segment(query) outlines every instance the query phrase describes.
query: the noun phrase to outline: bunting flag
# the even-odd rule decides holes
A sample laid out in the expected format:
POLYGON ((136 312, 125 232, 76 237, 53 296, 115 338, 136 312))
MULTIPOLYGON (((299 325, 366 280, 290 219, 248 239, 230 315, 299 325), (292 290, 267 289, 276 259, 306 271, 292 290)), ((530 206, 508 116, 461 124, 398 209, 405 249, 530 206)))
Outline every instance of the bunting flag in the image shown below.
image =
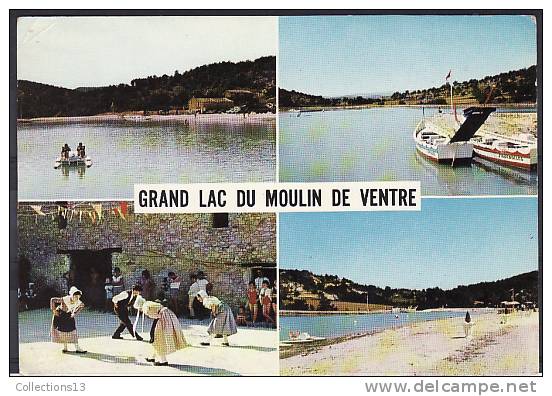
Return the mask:
POLYGON ((37 214, 42 216, 46 216, 46 215, 42 210, 42 206, 40 205, 30 205, 30 206, 37 214))
MULTIPOLYGON (((49 217, 53 220, 59 219, 63 219, 68 222, 72 221, 74 217, 78 216, 79 224, 89 218, 94 225, 100 223, 105 216, 113 215, 124 220, 128 220, 129 210, 129 204, 125 201, 120 201, 116 205, 106 208, 104 203, 92 203, 86 204, 88 208, 79 209, 79 205, 73 204, 69 204, 66 208, 65 206, 57 205, 53 209, 46 210, 46 205, 27 204, 31 211, 30 213, 24 214, 18 214, 18 216, 32 216, 38 225, 39 216, 49 217)), ((84 204, 80 204, 81 208, 84 204)))
POLYGON ((97 214, 98 216, 98 220, 99 222, 102 218, 102 204, 100 203, 96 203, 98 204, 93 204, 91 205, 97 214))
POLYGON ((126 220, 126 216, 128 212, 128 204, 126 201, 122 201, 117 208, 115 208, 116 213, 118 213, 120 217, 124 220, 126 220))
POLYGON ((120 206, 121 212, 124 217, 123 218, 128 214, 128 202, 126 201, 122 201, 121 203, 120 201, 120 206))

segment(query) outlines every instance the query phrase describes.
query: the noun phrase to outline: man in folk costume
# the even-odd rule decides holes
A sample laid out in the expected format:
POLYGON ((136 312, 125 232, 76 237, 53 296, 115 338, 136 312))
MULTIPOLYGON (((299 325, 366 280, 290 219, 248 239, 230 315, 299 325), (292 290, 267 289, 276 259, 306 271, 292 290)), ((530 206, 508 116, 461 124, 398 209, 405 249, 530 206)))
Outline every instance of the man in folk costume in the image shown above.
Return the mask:
POLYGON ((151 358, 146 358, 146 361, 154 363, 155 366, 168 366, 167 355, 175 352, 188 346, 184 336, 177 316, 168 308, 159 303, 151 301, 146 301, 141 308, 143 314, 154 320, 150 333, 153 337, 151 341, 153 348, 153 354, 151 358))
MULTIPOLYGON (((222 346, 229 346, 228 337, 229 336, 237 333, 237 326, 231 309, 228 305, 217 298, 217 297, 208 295, 206 291, 200 290, 197 295, 198 300, 202 303, 204 307, 210 310, 212 315, 212 319, 207 330, 208 334, 212 337, 223 336, 222 346)), ((201 345, 210 345, 210 342, 202 342, 201 345)))
POLYGON ((75 345, 75 352, 82 354, 88 352, 79 348, 75 318, 76 314, 85 307, 81 300, 82 292, 73 285, 69 291, 69 295, 62 297, 53 297, 50 301, 50 307, 53 313, 51 332, 52 343, 63 343, 62 353, 68 353, 67 344, 71 343, 75 345))
POLYGON ((114 310, 120 320, 120 324, 111 338, 116 339, 122 339, 121 334, 126 328, 130 334, 138 340, 142 342, 143 338, 139 334, 134 332, 132 324, 129 318, 128 308, 133 305, 137 297, 141 294, 142 288, 140 285, 134 285, 132 290, 124 291, 114 296, 112 300, 114 306, 114 310))

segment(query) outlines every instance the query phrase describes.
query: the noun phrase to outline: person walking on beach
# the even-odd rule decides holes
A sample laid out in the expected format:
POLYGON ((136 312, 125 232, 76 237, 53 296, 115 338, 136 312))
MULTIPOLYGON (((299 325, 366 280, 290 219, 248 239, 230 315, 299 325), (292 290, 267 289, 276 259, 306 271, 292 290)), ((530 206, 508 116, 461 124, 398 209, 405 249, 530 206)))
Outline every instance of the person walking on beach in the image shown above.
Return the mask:
MULTIPOLYGON (((208 309, 211 311, 212 319, 208 327, 207 331, 211 338, 215 338, 217 336, 223 336, 222 346, 229 346, 228 336, 230 336, 237 333, 237 326, 231 309, 228 305, 217 298, 217 297, 208 295, 206 291, 200 290, 197 295, 198 300, 208 309)), ((205 346, 210 345, 210 341, 200 343, 205 346)))
POLYGON ((78 338, 76 328, 75 316, 85 307, 80 299, 83 293, 80 290, 73 286, 69 291, 69 295, 62 297, 53 297, 50 301, 50 308, 53 314, 51 329, 51 336, 52 342, 63 344, 62 353, 68 353, 67 344, 74 344, 76 353, 83 354, 87 352, 79 347, 78 342, 78 338))
POLYGON ((168 308, 159 303, 151 301, 147 301, 141 307, 143 314, 154 320, 150 333, 152 336, 151 342, 153 347, 153 353, 151 358, 146 358, 146 361, 153 363, 156 366, 169 366, 166 356, 179 350, 184 348, 188 345, 184 336, 177 316, 168 308))
POLYGON ((134 285, 131 290, 121 292, 113 297, 112 301, 114 305, 114 310, 120 322, 120 324, 113 335, 111 339, 124 339, 121 335, 125 328, 127 329, 129 333, 139 341, 144 340, 139 334, 134 332, 132 324, 129 318, 128 308, 133 305, 137 296, 141 294, 143 288, 139 285, 134 285))
POLYGON ((467 310, 463 326, 466 339, 467 338, 471 338, 472 332, 472 328, 474 324, 469 313, 467 310))

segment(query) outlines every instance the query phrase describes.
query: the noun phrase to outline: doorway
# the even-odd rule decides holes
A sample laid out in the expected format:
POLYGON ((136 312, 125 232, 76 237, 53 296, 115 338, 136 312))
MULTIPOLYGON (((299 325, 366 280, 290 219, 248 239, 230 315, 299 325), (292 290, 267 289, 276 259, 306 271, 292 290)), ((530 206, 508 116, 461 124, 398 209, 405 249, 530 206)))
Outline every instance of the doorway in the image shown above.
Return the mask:
POLYGON ((82 300, 88 306, 93 308, 102 309, 105 305, 105 291, 104 287, 106 278, 111 277, 112 271, 112 253, 117 252, 121 252, 122 248, 109 248, 111 249, 91 250, 86 249, 80 250, 71 250, 57 251, 60 253, 68 255, 70 264, 69 273, 70 273, 69 286, 75 286, 83 292, 82 300))

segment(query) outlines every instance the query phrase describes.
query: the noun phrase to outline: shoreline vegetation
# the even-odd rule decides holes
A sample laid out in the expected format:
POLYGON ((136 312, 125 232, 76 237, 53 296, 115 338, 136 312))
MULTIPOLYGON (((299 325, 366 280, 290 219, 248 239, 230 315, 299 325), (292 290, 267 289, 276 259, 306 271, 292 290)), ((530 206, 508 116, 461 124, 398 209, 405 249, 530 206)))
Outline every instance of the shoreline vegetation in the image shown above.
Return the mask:
POLYGON ((523 312, 519 311, 505 316, 494 313, 483 314, 474 317, 473 337, 464 337, 463 317, 442 319, 410 323, 399 327, 366 333, 325 339, 306 344, 297 344, 280 349, 280 375, 510 375, 539 374, 539 313, 528 311, 523 312))
POLYGON ((516 290, 515 298, 522 303, 529 301, 538 301, 538 271, 533 271, 490 282, 483 282, 467 285, 459 285, 454 288, 445 290, 438 287, 427 288, 422 290, 402 288, 380 287, 373 285, 360 284, 347 278, 341 278, 336 275, 326 274, 315 274, 308 270, 288 269, 280 269, 280 283, 279 302, 280 312, 293 311, 344 311, 353 313, 357 311, 365 311, 368 303, 368 311, 381 310, 389 310, 394 307, 406 309, 416 307, 419 311, 431 309, 438 310, 445 306, 447 310, 459 308, 492 308, 499 307, 502 301, 509 301, 513 298, 511 290, 516 290))
POLYGON ((479 80, 475 79, 461 82, 451 81, 437 87, 400 92, 384 95, 364 94, 333 97, 325 97, 283 88, 279 88, 279 104, 281 109, 313 108, 326 108, 368 106, 382 107, 393 106, 451 106, 450 90, 452 85, 455 106, 471 106, 492 103, 496 106, 536 103, 537 98, 536 81, 536 65, 527 68, 516 70, 485 77, 479 80))

